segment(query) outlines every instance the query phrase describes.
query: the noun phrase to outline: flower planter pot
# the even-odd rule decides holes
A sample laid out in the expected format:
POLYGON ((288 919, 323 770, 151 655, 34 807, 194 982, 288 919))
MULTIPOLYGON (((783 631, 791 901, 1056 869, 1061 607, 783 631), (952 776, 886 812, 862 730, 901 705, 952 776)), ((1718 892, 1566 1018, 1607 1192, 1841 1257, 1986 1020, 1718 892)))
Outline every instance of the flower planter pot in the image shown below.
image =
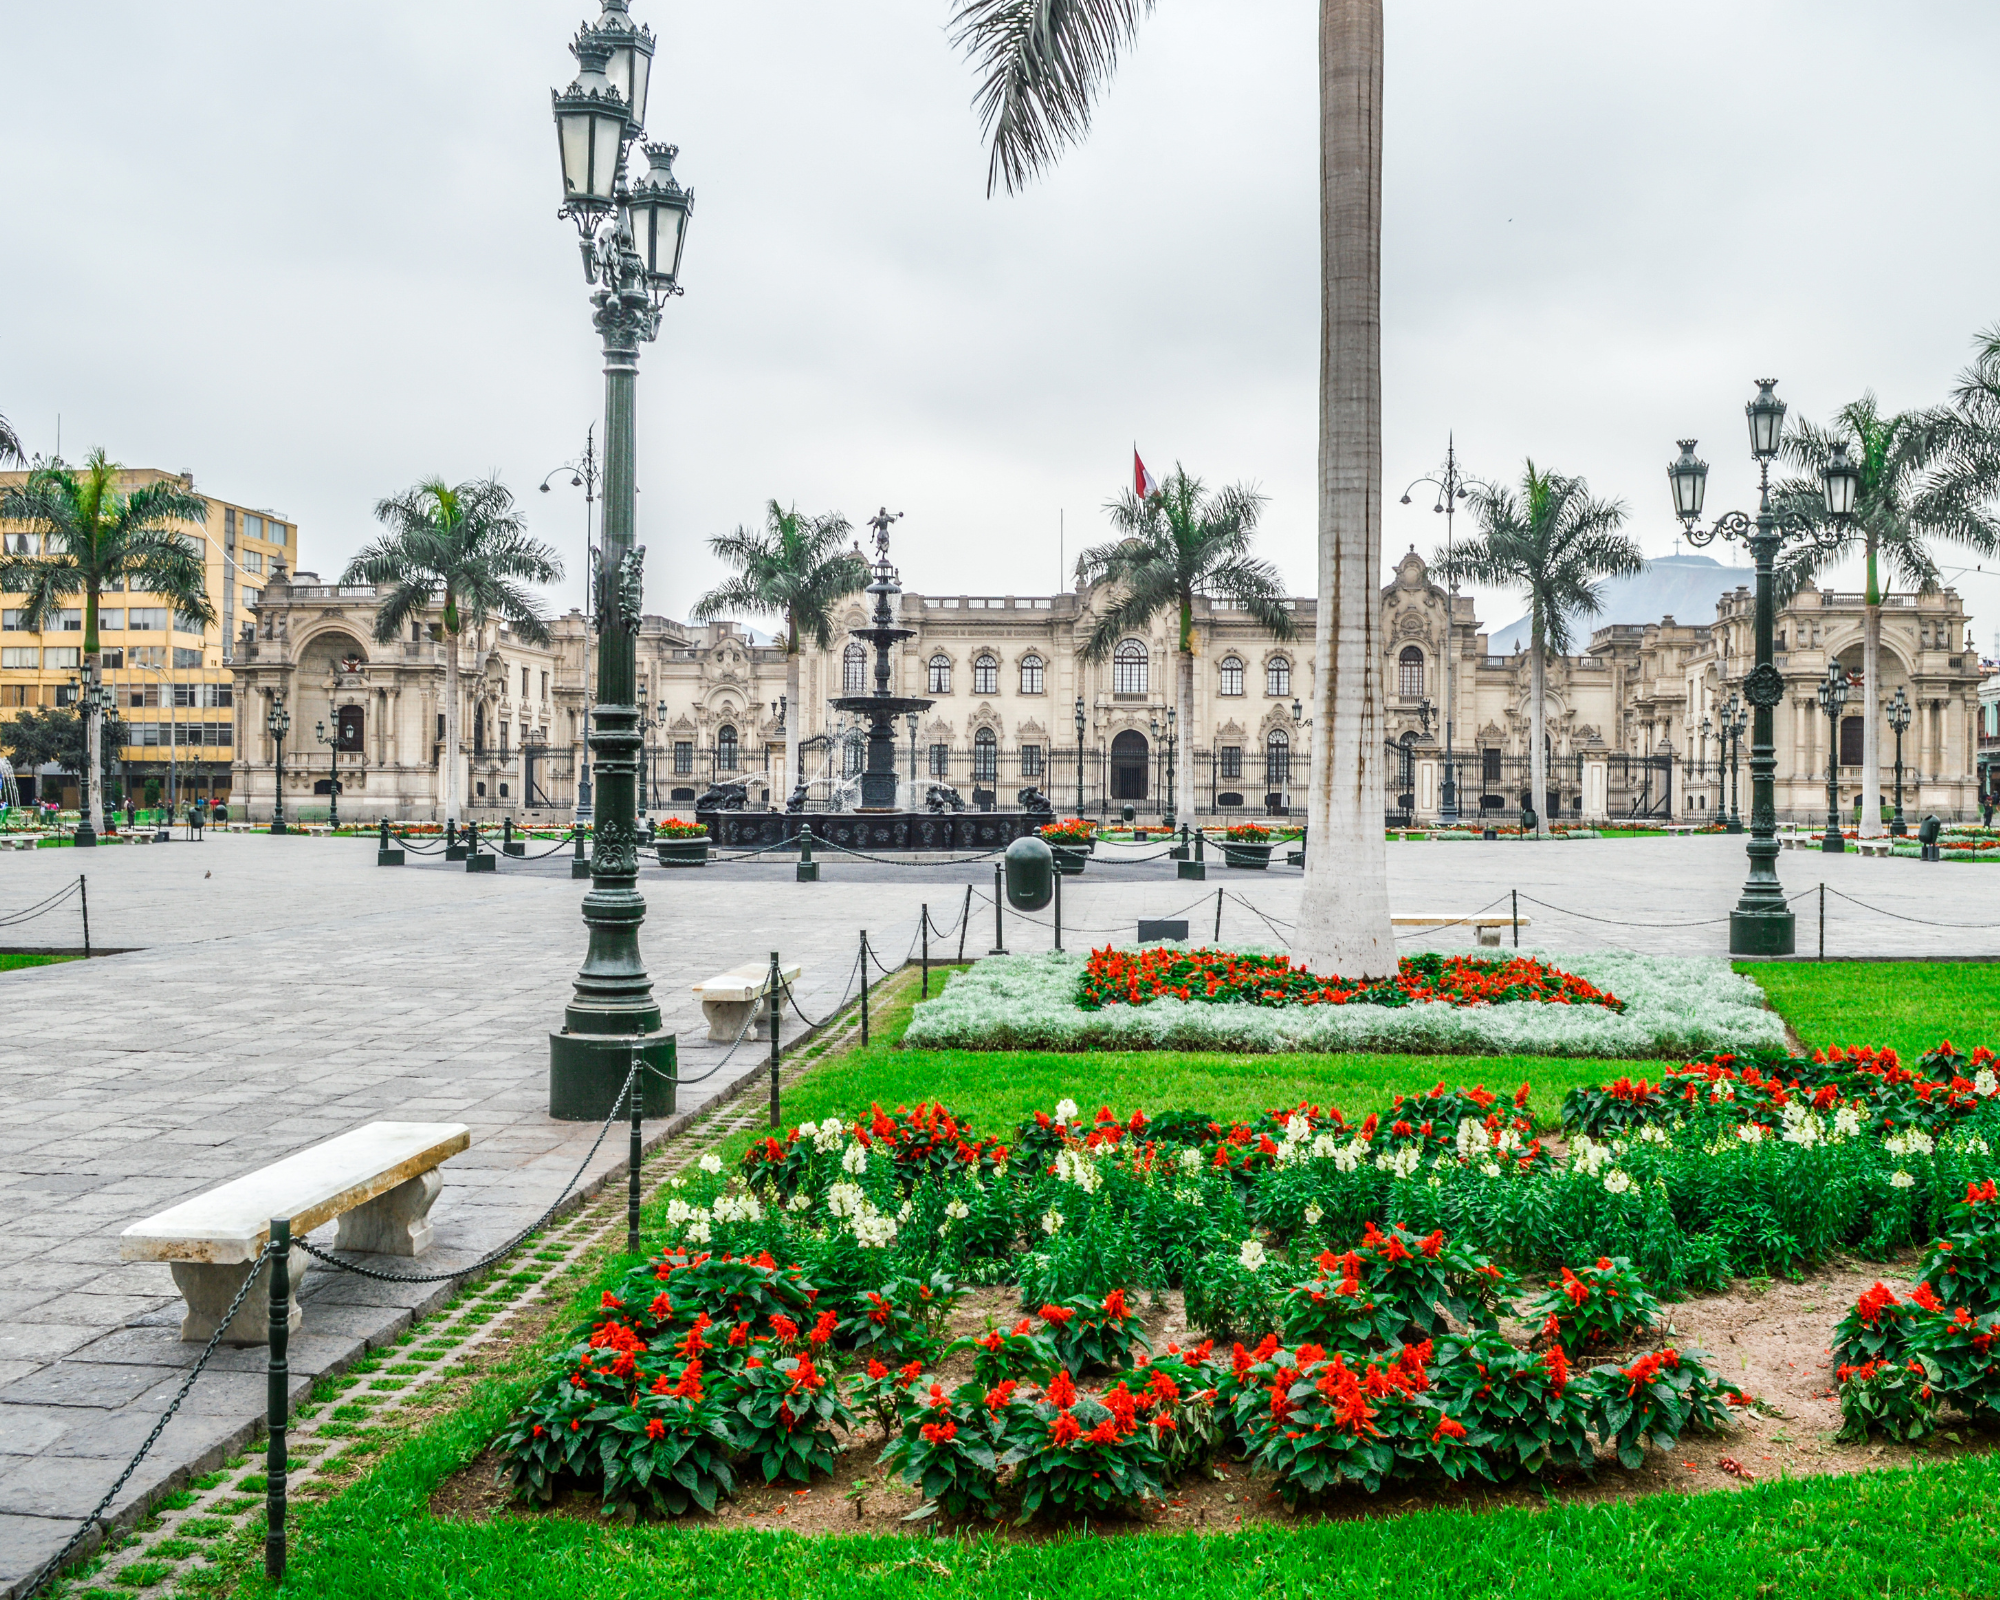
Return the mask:
POLYGON ((1243 843, 1224 841, 1222 847, 1227 867, 1251 870, 1266 870, 1274 847, 1271 843, 1243 843))
POLYGON ((1065 875, 1078 875, 1085 870, 1094 840, 1083 844, 1053 843, 1049 845, 1056 870, 1065 875))
POLYGON ((705 837, 683 839, 662 839, 657 842, 658 859, 663 867, 702 867, 708 863, 709 839, 705 837))

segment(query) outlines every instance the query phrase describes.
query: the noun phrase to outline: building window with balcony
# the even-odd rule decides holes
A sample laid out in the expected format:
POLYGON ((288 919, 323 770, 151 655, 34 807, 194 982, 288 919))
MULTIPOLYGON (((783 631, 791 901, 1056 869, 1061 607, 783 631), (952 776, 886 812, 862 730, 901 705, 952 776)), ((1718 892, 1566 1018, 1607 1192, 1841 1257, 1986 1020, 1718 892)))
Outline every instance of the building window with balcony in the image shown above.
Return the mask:
POLYGON ((998 661, 990 655, 982 655, 974 660, 972 692, 976 695, 990 696, 998 693, 998 661))
POLYGON ((843 653, 842 662, 842 694, 847 695, 859 695, 867 692, 866 675, 866 650, 859 642, 849 644, 843 653))
POLYGON ((1148 655, 1145 645, 1136 639, 1127 639, 1116 647, 1113 657, 1114 694, 1144 696, 1148 691, 1148 655))
POLYGON ((1268 788, 1275 790, 1285 787, 1290 781, 1291 750, 1289 736, 1283 730, 1273 730, 1267 738, 1266 757, 1266 783, 1268 788))
POLYGON ((680 740, 673 743, 672 770, 677 775, 693 774, 694 769, 694 748, 691 741, 680 740))
POLYGON ((1284 697, 1291 694, 1291 664, 1288 658, 1276 655, 1267 664, 1267 696, 1284 697))
POLYGON ((1245 672, 1243 662, 1232 655, 1222 661, 1219 671, 1219 693, 1224 696, 1239 697, 1245 694, 1245 672))
POLYGON ((1020 769, 1022 778, 1040 778, 1043 773, 1042 747, 1037 744, 1025 744, 1020 747, 1020 769))
POLYGON ((975 783, 996 784, 998 775, 997 740, 992 730, 982 728, 974 735, 972 777, 975 783))
POLYGON ((928 769, 931 777, 941 779, 948 777, 950 769, 949 746, 943 743, 933 743, 929 748, 929 758, 928 769))
POLYGON ((716 742, 717 768, 721 771, 735 771, 738 767, 738 731, 731 725, 725 724, 718 729, 716 742))
POLYGON ((1220 749, 1220 775, 1223 779, 1237 780, 1242 777, 1242 750, 1240 746, 1225 746, 1220 749))
POLYGON ((1022 659, 1020 666, 1020 694, 1025 695, 1041 695, 1044 691, 1044 662, 1038 655, 1030 654, 1022 659))
POLYGON ((948 657, 941 653, 931 656, 928 665, 928 694, 935 696, 949 695, 951 691, 951 664, 948 657))
POLYGON ((1403 648, 1398 659, 1398 695, 1405 699, 1421 699, 1425 691, 1425 662, 1422 650, 1414 645, 1403 648))

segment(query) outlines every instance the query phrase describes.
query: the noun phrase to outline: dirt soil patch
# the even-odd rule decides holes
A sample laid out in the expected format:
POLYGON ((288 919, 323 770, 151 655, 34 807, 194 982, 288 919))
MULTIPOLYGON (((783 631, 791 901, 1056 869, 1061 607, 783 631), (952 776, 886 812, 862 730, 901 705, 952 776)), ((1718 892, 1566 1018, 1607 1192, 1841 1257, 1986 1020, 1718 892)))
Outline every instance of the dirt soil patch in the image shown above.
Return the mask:
MULTIPOLYGON (((1295 1514, 1280 1501, 1271 1476, 1225 1461, 1172 1487, 1164 1502, 1149 1503, 1122 1520, 1091 1520, 1088 1531, 1106 1535, 1161 1529, 1231 1528, 1248 1522, 1338 1520, 1441 1507, 1542 1506, 1547 1492, 1564 1502, 1622 1501, 1664 1491, 1730 1492, 1760 1479, 1851 1473, 1990 1450, 1994 1440, 1958 1424, 1926 1448, 1838 1442, 1841 1419, 1830 1352, 1832 1329, 1863 1291, 1880 1278, 1902 1295, 1910 1286, 1898 1273, 1854 1262, 1819 1271, 1798 1282, 1739 1281, 1726 1292, 1666 1305, 1658 1338, 1641 1343, 1703 1350, 1720 1375, 1757 1399, 1730 1435, 1688 1434, 1672 1450, 1651 1450, 1642 1469, 1629 1473, 1608 1456, 1597 1475, 1552 1474, 1506 1484, 1401 1483, 1376 1496, 1346 1488, 1295 1514)), ((936 1519, 906 1522, 922 1498, 876 1461, 886 1440, 871 1421, 843 1441, 833 1474, 808 1485, 746 1483, 715 1515, 684 1518, 687 1526, 787 1528, 805 1535, 942 1531, 936 1519)), ((521 1504, 510 1496, 497 1452, 489 1450, 440 1484, 429 1504, 434 1515, 457 1520, 552 1516, 602 1520, 599 1497, 587 1487, 565 1488, 548 1508, 521 1504)), ((950 1333, 978 1335, 994 1322, 1009 1325, 1023 1315, 1014 1289, 976 1290, 957 1310, 950 1333)), ((1191 1342, 1180 1297, 1175 1291, 1145 1306, 1148 1332, 1156 1349, 1191 1342)), ((948 1387, 970 1377, 970 1359, 961 1355, 938 1369, 948 1387)), ((1002 1528, 1005 1537, 1039 1539, 1062 1530, 1046 1522, 1024 1529, 1002 1528)), ((1516 1324, 1505 1331, 1524 1344, 1529 1330, 1516 1324)))

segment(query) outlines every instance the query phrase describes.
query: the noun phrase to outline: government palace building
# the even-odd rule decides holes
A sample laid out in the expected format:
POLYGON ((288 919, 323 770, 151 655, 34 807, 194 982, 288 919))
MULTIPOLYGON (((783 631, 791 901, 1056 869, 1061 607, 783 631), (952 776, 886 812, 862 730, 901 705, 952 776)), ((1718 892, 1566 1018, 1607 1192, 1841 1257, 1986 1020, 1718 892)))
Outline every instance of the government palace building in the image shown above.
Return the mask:
MULTIPOLYGON (((1040 787, 1059 810, 1222 820, 1302 813, 1310 744, 1315 601, 1289 600, 1296 637, 1283 642, 1220 602, 1197 603, 1192 727, 1172 718, 1175 618, 1165 614, 1094 663, 1080 653, 1107 596, 1082 590, 1051 595, 900 595, 898 623, 915 635, 894 649, 892 692, 934 701, 899 728, 899 765, 920 798, 931 783, 953 786, 968 805, 1013 806, 1019 788, 1040 787), (1169 796, 1179 744, 1192 742, 1193 796, 1169 796)), ((387 645, 374 641, 374 590, 329 584, 277 565, 232 644, 235 730, 231 801, 259 820, 272 811, 278 755, 264 722, 271 691, 284 692, 294 729, 283 756, 286 809, 295 819, 320 814, 337 770, 345 816, 427 821, 440 813, 445 645, 434 621, 387 645)), ((1753 662, 1753 594, 1744 586, 1722 593, 1713 616, 1598 627, 1579 654, 1550 657, 1547 673, 1548 790, 1541 809, 1552 821, 1707 820, 1730 805, 1724 709, 1753 662)), ((851 639, 802 657, 800 706, 787 705, 785 653, 734 623, 690 625, 647 615, 637 647, 648 810, 687 813, 711 784, 743 783, 750 807, 785 804, 785 718, 800 718, 802 767, 814 808, 850 803, 863 754, 859 726, 829 708, 829 699, 873 689, 872 663, 851 639)), ((1389 816, 1434 821, 1442 804, 1448 717, 1459 808, 1467 816, 1510 821, 1528 798, 1529 657, 1516 640, 1495 651, 1468 596, 1449 597, 1412 549, 1380 593, 1389 816)), ((494 624, 460 639, 467 816, 471 821, 560 820, 576 814, 592 633, 574 610, 554 620, 551 645, 535 646, 494 624)), ((1959 819, 1976 814, 1980 664, 1959 596, 1951 588, 1885 602, 1878 705, 1903 687, 1915 711, 1903 743, 1906 813, 1959 819)), ((1859 796, 1862 726, 1858 694, 1832 730, 1815 694, 1831 660, 1860 676, 1862 597, 1808 589, 1777 615, 1776 656, 1787 690, 1775 713, 1778 818, 1823 819, 1829 754, 1836 746, 1843 811, 1859 796)), ((1891 790, 1894 737, 1882 728, 1883 791, 1891 790)), ((845 602, 845 625, 864 626, 864 595, 845 602)), ((1736 767, 1744 811, 1749 787, 1747 737, 1736 767)))

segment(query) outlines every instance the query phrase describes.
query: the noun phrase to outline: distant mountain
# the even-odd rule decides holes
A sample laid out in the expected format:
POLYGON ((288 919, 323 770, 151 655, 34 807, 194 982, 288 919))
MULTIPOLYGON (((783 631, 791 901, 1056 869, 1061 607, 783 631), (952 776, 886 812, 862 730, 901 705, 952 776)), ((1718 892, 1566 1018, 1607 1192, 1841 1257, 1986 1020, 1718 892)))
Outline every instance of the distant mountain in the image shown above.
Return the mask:
MULTIPOLYGON (((1702 625, 1714 621, 1717 599, 1739 585, 1754 586, 1754 569, 1748 566, 1729 567, 1709 556, 1688 554, 1653 558, 1638 575, 1606 581, 1599 586, 1604 605, 1594 617, 1579 619, 1575 629, 1577 648, 1584 646, 1593 630, 1607 625, 1657 622, 1669 615, 1682 625, 1702 625)), ((1529 621, 1525 615, 1509 624, 1487 629, 1489 649, 1498 655, 1513 651, 1517 639, 1522 650, 1529 643, 1529 621)))

